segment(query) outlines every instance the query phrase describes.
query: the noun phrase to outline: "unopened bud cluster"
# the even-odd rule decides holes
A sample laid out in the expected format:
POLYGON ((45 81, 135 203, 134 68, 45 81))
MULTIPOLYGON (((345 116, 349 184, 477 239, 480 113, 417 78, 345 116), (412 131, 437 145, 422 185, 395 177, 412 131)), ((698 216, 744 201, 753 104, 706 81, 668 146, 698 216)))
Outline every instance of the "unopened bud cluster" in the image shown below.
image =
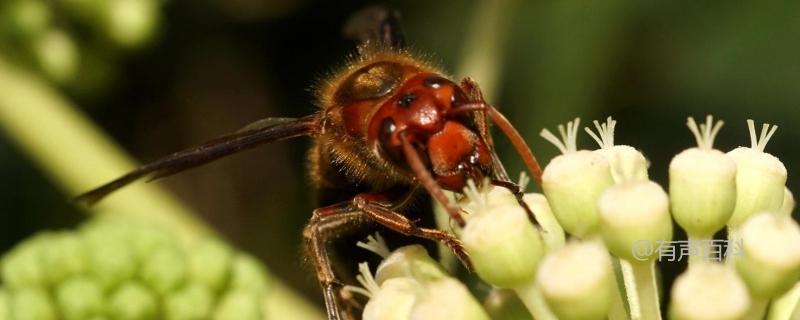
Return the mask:
MULTIPOLYGON (((23 56, 53 81, 63 84, 91 81, 101 82, 108 79, 113 67, 114 55, 119 51, 107 50, 109 45, 113 48, 128 49, 139 47, 153 38, 159 25, 161 0, 71 0, 59 1, 37 0, 7 0, 0 3, 0 43, 4 43, 7 49, 17 50, 14 55, 23 56), (105 48, 100 50, 90 48, 105 48)), ((86 83, 88 89, 94 84, 86 83)))
POLYGON ((147 224, 115 218, 99 218, 86 224, 76 231, 42 232, 17 245, 0 260, 2 283, 0 290, 0 319, 240 319, 263 319, 263 300, 268 284, 264 269, 256 259, 244 253, 235 251, 219 240, 208 238, 188 247, 180 246, 169 232, 147 224))
MULTIPOLYGON (((541 135, 558 147, 562 154, 551 160, 542 173, 542 194, 527 194, 522 198, 531 212, 526 211, 508 189, 493 186, 487 181, 471 183, 458 199, 465 215, 466 225, 462 230, 445 223, 439 227, 451 231, 460 238, 473 264, 475 273, 485 283, 472 289, 480 298, 487 285, 493 288, 486 296, 484 307, 494 318, 512 314, 523 319, 759 319, 790 319, 800 299, 800 228, 791 217, 795 198, 786 186, 787 170, 778 158, 763 151, 777 127, 764 125, 759 136, 752 121, 747 121, 751 136, 750 147, 739 147, 727 153, 714 148, 714 140, 724 124, 709 117, 701 125, 689 118, 688 125, 696 144, 675 156, 670 163, 668 188, 648 179, 648 160, 634 147, 614 144, 615 121, 610 118, 604 123, 594 122, 594 129, 585 129, 600 147, 596 150, 580 150, 577 144, 579 120, 559 127, 560 138, 546 130, 541 135), (717 232, 727 227, 729 247, 738 245, 742 255, 720 262, 702 252, 689 257, 689 268, 677 278, 672 288, 659 288, 657 261, 661 244, 673 241, 673 220, 688 233, 689 243, 711 241, 717 232), (645 253, 636 249, 643 241, 655 247, 645 253), (671 295, 670 306, 661 306, 665 294, 671 295)), ((371 319, 453 319, 447 298, 461 301, 460 319, 483 319, 487 314, 475 307, 474 298, 419 247, 413 247, 414 255, 399 254, 413 249, 403 248, 390 255, 378 269, 377 281, 364 314, 371 319), (439 281, 448 284, 437 287, 435 296, 428 286, 439 281), (377 316, 376 310, 383 310, 392 314, 377 316), (430 309, 419 308, 428 299, 430 309)))

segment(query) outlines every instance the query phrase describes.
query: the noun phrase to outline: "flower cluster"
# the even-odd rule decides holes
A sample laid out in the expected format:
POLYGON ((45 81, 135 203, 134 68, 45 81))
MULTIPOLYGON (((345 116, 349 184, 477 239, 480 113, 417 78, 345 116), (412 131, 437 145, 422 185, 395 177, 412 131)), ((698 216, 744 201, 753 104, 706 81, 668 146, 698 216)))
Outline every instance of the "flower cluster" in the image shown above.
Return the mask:
POLYGON ((75 82, 88 87, 99 84, 86 82, 100 82, 106 79, 112 71, 113 66, 111 62, 120 49, 131 49, 139 47, 149 41, 154 35, 159 23, 161 1, 153 0, 67 0, 63 1, 31 0, 7 0, 0 4, 0 45, 21 62, 33 65, 50 79, 58 83, 71 85, 75 82))
POLYGON ((86 224, 76 231, 43 232, 21 243, 4 256, 0 262, 3 286, 0 290, 0 319, 207 319, 262 319, 262 303, 268 284, 263 268, 255 258, 233 250, 221 241, 209 238, 188 247, 181 246, 169 232, 150 225, 120 218, 99 218, 86 224))
MULTIPOLYGON (((661 293, 672 295, 670 305, 664 308, 671 319, 762 319, 768 311, 770 319, 789 319, 800 314, 800 225, 790 217, 795 203, 786 185, 787 170, 781 162, 763 150, 777 128, 766 124, 758 136, 753 121, 748 121, 752 144, 726 153, 713 148, 713 141, 723 125, 709 116, 702 125, 689 118, 687 123, 698 144, 676 155, 670 164, 668 190, 649 179, 646 156, 633 147, 614 144, 615 121, 610 118, 604 123, 595 122, 596 131, 585 129, 601 148, 594 150, 578 150, 576 141, 579 130, 579 119, 559 127, 560 139, 545 129, 541 134, 562 151, 543 171, 542 194, 530 193, 523 197, 539 224, 530 223, 526 212, 508 190, 482 183, 480 189, 473 182, 458 199, 468 224, 461 230, 444 222, 439 226, 457 233, 470 256, 478 277, 493 288, 480 309, 474 297, 419 247, 404 247, 391 252, 373 239, 368 246, 385 257, 373 279, 365 263, 361 267, 363 289, 351 289, 371 297, 364 311, 364 319, 471 319, 502 318, 510 314, 534 319, 662 319, 661 293), (727 226, 728 242, 741 244, 741 254, 719 263, 700 250, 690 255, 689 268, 677 278, 672 288, 659 288, 656 263, 660 250, 637 251, 637 243, 669 243, 673 238, 673 220, 688 233, 689 243, 712 241, 714 234, 727 226)), ((480 292, 480 286, 472 286, 473 291, 480 292)))

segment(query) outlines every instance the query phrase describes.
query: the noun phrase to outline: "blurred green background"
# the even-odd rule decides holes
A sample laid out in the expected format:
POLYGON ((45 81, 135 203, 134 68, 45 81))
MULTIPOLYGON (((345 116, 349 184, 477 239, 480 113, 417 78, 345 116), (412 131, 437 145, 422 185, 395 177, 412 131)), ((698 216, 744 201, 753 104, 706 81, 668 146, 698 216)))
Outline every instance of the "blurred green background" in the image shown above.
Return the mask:
MULTIPOLYGON (((586 122, 611 115, 619 121, 616 142, 640 148, 651 162, 651 176, 665 186, 667 165, 673 155, 695 143, 685 125, 687 116, 702 117, 710 113, 727 122, 715 144, 724 151, 749 143, 745 119, 777 124, 780 128, 766 149, 781 158, 790 173, 788 187, 793 190, 800 182, 792 172, 800 161, 800 128, 794 125, 800 118, 800 1, 737 2, 653 1, 503 1, 385 1, 402 12, 411 49, 431 58, 456 77, 472 76, 489 90, 488 98, 512 120, 544 164, 557 150, 537 135, 544 126, 551 129, 579 115, 586 122)), ((341 38, 340 27, 350 14, 369 1, 257 0, 162 1, 152 0, 4 0, 0 5, 0 58, 40 75, 81 108, 137 159, 144 162, 236 129, 254 119, 271 116, 301 116, 314 112, 312 85, 354 51, 354 42, 341 38)), ((160 182, 236 245, 261 257, 277 275, 314 299, 319 299, 313 275, 303 264, 301 256, 301 231, 313 207, 305 173, 304 155, 308 140, 265 146, 160 182)), ((0 149, 0 253, 39 229, 72 227, 85 217, 32 163, 7 137, 1 136, 0 149)), ((501 138, 500 153, 511 173, 521 170, 521 162, 501 138)), ((580 135, 579 147, 595 148, 588 136, 580 135)))

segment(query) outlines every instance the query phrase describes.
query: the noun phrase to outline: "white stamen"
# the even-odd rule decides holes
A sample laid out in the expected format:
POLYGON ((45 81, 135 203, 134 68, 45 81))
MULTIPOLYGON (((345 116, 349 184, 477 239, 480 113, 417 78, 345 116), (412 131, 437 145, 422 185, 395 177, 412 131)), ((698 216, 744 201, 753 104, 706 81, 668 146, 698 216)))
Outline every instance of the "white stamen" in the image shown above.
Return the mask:
MULTIPOLYGON (((477 206, 477 209, 481 211, 486 209, 488 206, 488 198, 487 193, 482 190, 479 190, 474 181, 471 179, 467 181, 467 187, 464 188, 464 195, 473 203, 477 206)), ((483 185, 485 186, 489 185, 488 179, 485 179, 483 185)))
POLYGON ((566 129, 564 125, 558 125, 558 130, 561 136, 561 139, 557 138, 553 133, 546 129, 544 129, 540 132, 540 136, 554 145, 564 154, 578 151, 577 150, 577 134, 579 127, 580 119, 575 117, 575 120, 567 123, 566 129))
POLYGON ((387 257, 391 254, 391 252, 383 237, 377 231, 374 236, 372 235, 368 236, 366 243, 361 241, 357 242, 357 246, 372 252, 380 256, 385 259, 387 257))
POLYGON ((694 136, 699 149, 712 149, 714 140, 724 123, 722 120, 714 122, 712 116, 708 115, 706 118, 706 123, 698 126, 694 119, 690 116, 687 120, 687 125, 694 136))
POLYGON ((356 280, 360 283, 362 287, 360 287, 349 285, 345 286, 341 289, 361 294, 371 299, 380 289, 366 262, 363 262, 358 265, 360 274, 356 276, 356 280))
POLYGON ((616 121, 609 116, 603 124, 602 124, 595 120, 593 122, 597 131, 597 134, 592 130, 588 127, 583 128, 598 144, 601 149, 610 148, 614 146, 614 134, 616 123, 616 121))
POLYGON ((777 129, 778 128, 776 125, 772 125, 765 123, 762 125, 762 129, 759 137, 757 139, 754 122, 752 119, 748 119, 747 122, 749 130, 751 143, 751 148, 759 151, 763 152, 768 142, 777 129))
POLYGON ((518 185, 520 189, 521 192, 524 192, 527 187, 528 183, 529 185, 530 179, 529 177, 523 170, 520 174, 518 185))

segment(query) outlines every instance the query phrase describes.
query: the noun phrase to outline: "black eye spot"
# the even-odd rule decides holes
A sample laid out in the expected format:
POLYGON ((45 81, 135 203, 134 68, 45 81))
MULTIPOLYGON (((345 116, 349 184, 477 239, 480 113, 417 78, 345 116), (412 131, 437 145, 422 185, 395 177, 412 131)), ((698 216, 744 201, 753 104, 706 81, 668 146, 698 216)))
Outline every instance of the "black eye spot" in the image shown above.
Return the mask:
POLYGON ((410 93, 403 95, 397 102, 399 106, 405 108, 409 107, 412 102, 416 99, 416 95, 413 93, 410 93))
POLYGON ((379 144, 381 149, 386 156, 392 161, 396 163, 402 163, 402 155, 400 149, 392 146, 391 139, 397 128, 392 118, 387 118, 383 120, 379 134, 379 144))
POLYGON ((382 122, 381 129, 381 135, 387 138, 396 130, 396 126, 392 118, 387 118, 382 122))
POLYGON ((427 87, 434 89, 438 89, 446 80, 440 77, 435 76, 431 76, 424 79, 423 84, 427 87))

